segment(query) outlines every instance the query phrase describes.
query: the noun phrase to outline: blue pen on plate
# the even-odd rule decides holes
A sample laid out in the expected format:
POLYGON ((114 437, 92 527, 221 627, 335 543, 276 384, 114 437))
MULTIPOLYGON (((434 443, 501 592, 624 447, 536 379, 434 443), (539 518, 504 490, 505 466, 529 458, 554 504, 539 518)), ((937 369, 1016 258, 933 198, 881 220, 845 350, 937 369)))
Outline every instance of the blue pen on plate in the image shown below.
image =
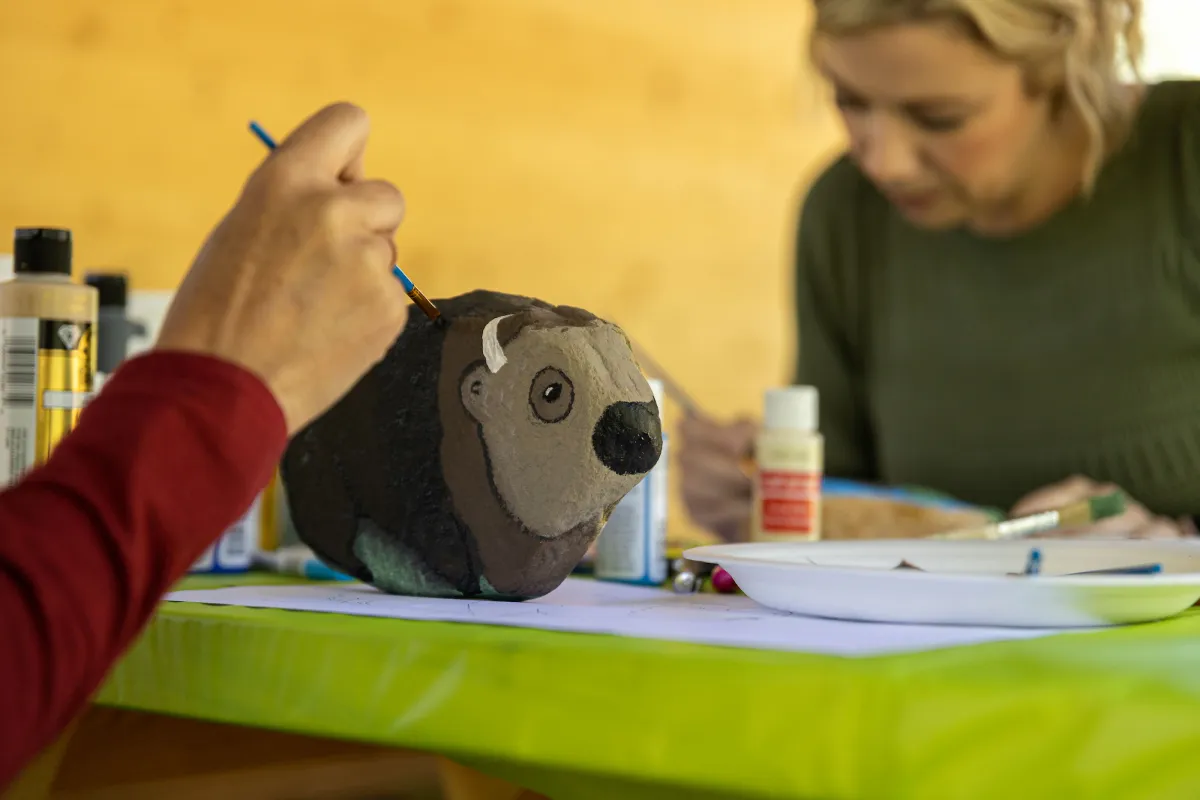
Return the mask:
MULTIPOLYGON (((401 282, 405 291, 413 302, 426 314, 431 321, 438 323, 441 319, 440 313, 434 304, 430 302, 398 265, 393 265, 393 273, 401 282)), ((256 121, 251 121, 249 125, 251 132, 270 150, 276 149, 277 143, 271 135, 256 121)))
POLYGON ((1039 549, 1035 548, 1030 551, 1023 574, 1029 576, 1034 576, 1040 574, 1041 560, 1041 554, 1039 549))
POLYGON ((331 568, 318 559, 309 548, 302 546, 293 546, 254 554, 257 564, 273 572, 298 576, 313 580, 340 581, 351 581, 352 577, 331 568))

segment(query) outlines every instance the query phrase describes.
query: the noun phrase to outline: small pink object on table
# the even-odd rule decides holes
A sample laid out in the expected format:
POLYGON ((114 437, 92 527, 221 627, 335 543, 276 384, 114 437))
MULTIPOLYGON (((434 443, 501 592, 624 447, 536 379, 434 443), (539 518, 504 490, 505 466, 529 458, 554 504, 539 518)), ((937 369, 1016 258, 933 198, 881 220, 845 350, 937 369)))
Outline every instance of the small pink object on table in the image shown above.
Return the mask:
POLYGON ((717 566, 714 570, 711 578, 713 589, 719 593, 733 593, 738 591, 738 587, 730 574, 721 567, 717 566))

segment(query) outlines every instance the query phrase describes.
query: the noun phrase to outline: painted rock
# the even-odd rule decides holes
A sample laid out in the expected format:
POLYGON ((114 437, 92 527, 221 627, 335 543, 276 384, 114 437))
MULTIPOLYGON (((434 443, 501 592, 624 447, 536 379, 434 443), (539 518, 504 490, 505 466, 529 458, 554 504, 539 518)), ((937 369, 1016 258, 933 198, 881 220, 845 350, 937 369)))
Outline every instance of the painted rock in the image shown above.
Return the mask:
POLYGON ((479 291, 435 302, 444 318, 436 324, 415 312, 388 353, 343 399, 292 439, 280 467, 292 522, 300 539, 330 566, 393 594, 519 600, 542 596, 560 585, 597 537, 613 508, 658 461, 662 445, 660 412, 621 329, 585 311, 518 296, 479 291))

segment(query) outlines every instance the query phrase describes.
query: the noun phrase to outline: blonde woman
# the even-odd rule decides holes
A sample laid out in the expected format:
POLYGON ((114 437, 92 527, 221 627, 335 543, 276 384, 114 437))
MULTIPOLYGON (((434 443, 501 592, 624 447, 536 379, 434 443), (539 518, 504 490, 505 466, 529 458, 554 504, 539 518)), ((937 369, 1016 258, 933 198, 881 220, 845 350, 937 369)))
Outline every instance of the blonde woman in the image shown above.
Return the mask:
MULTIPOLYGON (((1141 0, 816 0, 812 58, 832 87, 849 139, 849 151, 816 180, 803 205, 797 241, 798 381, 819 387, 829 475, 895 484, 920 484, 1018 513, 1060 504, 1118 485, 1132 501, 1129 513, 1088 532, 1146 537, 1192 535, 1191 515, 1200 513, 1200 82, 1129 86, 1121 77, 1122 58, 1137 63, 1141 0)), ((749 512, 749 484, 736 463, 751 445, 755 426, 690 419, 680 431, 684 497, 696 521, 728 539, 744 535, 749 512)))

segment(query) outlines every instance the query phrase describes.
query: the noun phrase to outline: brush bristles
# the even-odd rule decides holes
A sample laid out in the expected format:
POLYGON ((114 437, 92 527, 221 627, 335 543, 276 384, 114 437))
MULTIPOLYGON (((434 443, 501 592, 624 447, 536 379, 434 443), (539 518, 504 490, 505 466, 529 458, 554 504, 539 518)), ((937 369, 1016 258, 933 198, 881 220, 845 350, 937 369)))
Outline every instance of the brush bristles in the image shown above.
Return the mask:
POLYGON ((414 286, 411 290, 407 293, 412 301, 416 305, 425 313, 430 320, 436 323, 441 319, 441 315, 437 308, 427 299, 419 289, 414 286))

